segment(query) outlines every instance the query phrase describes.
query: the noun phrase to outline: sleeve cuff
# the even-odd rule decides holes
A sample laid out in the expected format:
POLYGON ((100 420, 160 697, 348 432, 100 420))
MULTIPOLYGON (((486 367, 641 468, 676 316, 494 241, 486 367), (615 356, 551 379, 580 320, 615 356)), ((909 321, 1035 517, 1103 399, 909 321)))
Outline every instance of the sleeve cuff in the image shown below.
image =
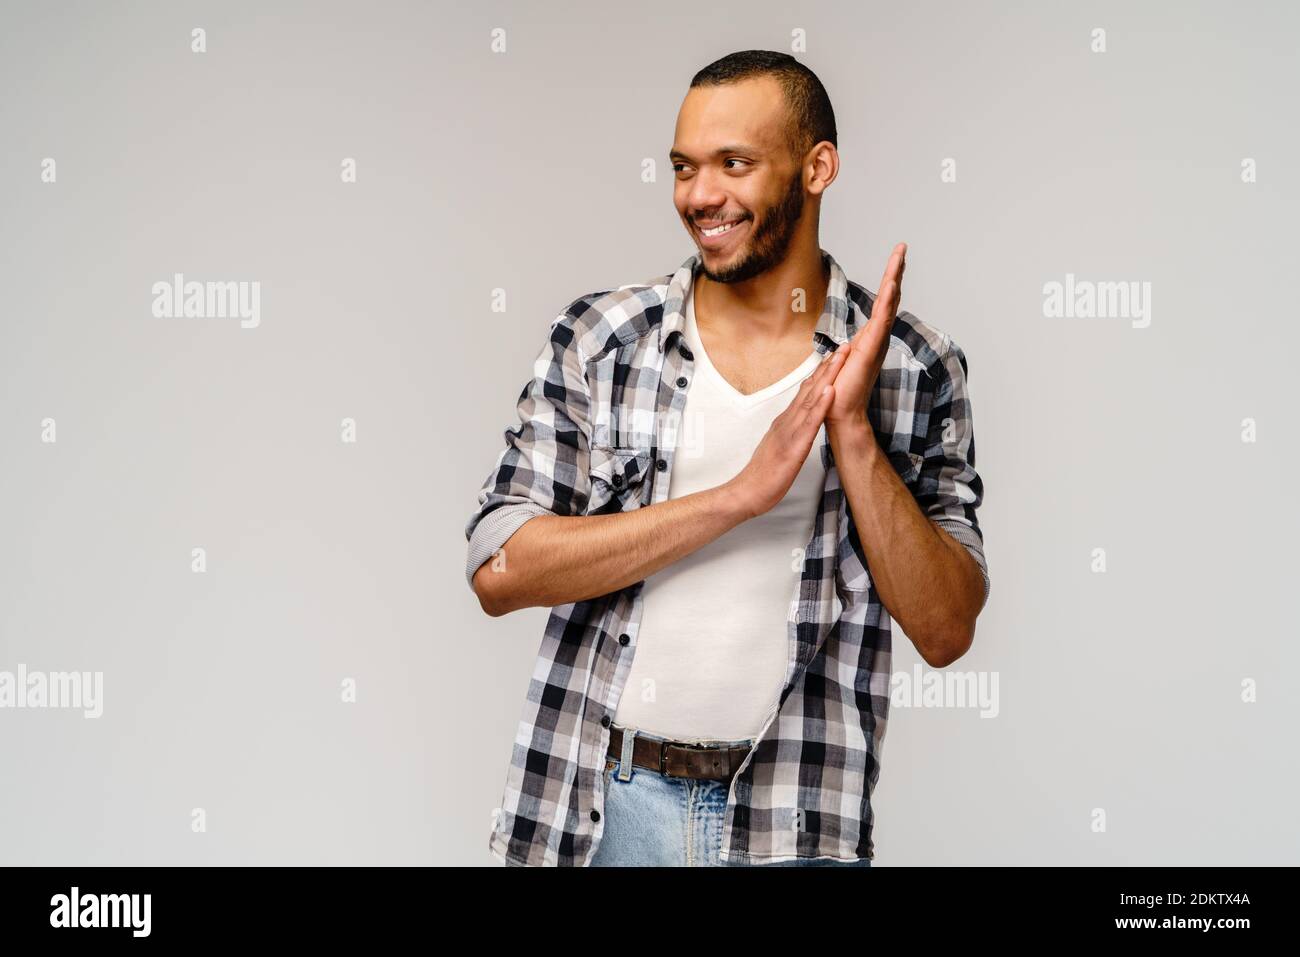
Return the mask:
POLYGON ((531 501, 499 506, 483 516, 477 524, 469 541, 466 574, 467 583, 473 590, 473 578, 479 567, 494 555, 516 531, 528 520, 542 514, 548 514, 548 510, 531 501))

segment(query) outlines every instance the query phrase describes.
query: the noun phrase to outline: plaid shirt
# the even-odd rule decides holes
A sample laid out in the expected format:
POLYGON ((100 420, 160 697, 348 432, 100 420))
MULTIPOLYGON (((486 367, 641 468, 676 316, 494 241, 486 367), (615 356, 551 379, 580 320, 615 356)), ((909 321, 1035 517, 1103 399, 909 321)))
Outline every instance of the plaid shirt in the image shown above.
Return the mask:
MULTIPOLYGON (((873 857, 871 794, 876 783, 889 703, 892 622, 876 591, 823 426, 816 440, 826 472, 824 491, 799 575, 792 575, 788 623, 789 657, 784 689, 729 789, 721 854, 724 862, 755 863, 817 857, 847 860, 873 857)), ((505 447, 479 493, 477 509, 467 523, 467 581, 527 519, 543 514, 576 516, 627 511, 668 499, 675 440, 693 371, 693 357, 682 339, 683 303, 699 262, 694 255, 669 276, 579 297, 556 318, 517 405, 520 424, 505 431, 505 447)), ((609 729, 637 647, 643 581, 602 597, 555 607, 547 621, 515 740, 503 798, 488 844, 495 857, 523 865, 587 865, 603 833, 603 778, 609 729)), ((986 600, 990 585, 975 511, 981 502, 964 353, 947 335, 906 312, 898 312, 882 369, 868 405, 868 419, 888 459, 925 514, 967 548, 982 569, 986 600)), ((875 296, 847 278, 834 259, 822 250, 830 275, 825 307, 812 339, 822 354, 849 339, 870 313, 875 296)))

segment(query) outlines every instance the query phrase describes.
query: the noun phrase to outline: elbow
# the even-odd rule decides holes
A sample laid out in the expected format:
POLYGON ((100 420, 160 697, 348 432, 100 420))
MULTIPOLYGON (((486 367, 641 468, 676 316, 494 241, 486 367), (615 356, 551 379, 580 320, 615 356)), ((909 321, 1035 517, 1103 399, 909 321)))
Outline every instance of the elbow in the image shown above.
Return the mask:
POLYGON ((484 613, 492 617, 499 617, 533 604, 530 585, 530 576, 522 574, 532 560, 529 552, 524 551, 522 559, 514 557, 519 553, 513 547, 509 567, 506 558, 506 545, 516 542, 520 529, 508 530, 511 524, 520 524, 514 520, 523 514, 524 524, 535 515, 536 506, 517 504, 489 513, 488 520, 492 525, 480 523, 470 541, 470 555, 482 555, 491 552, 478 566, 471 579, 471 585, 484 613), (510 536, 503 542, 499 540, 504 525, 510 536))
POLYGON ((975 627, 973 621, 966 625, 952 629, 934 638, 917 649, 930 668, 946 668, 962 658, 969 650, 973 643, 975 627))
POLYGON ((475 573, 473 580, 473 589, 483 611, 491 617, 500 617, 515 609, 510 603, 503 587, 503 575, 493 570, 490 562, 485 562, 475 573))
POLYGON ((967 595, 963 596, 961 603, 947 608, 928 630, 928 640, 916 644, 925 662, 935 668, 946 668, 962 658, 972 647, 976 629, 976 624, 986 594, 983 577, 976 562, 963 551, 968 566, 975 571, 967 595))

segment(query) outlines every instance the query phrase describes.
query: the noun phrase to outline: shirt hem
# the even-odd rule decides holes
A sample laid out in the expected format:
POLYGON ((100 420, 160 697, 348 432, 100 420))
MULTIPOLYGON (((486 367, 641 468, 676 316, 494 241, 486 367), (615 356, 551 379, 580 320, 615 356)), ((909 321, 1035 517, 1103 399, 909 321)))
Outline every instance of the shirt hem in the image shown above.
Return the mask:
MULTIPOLYGON (((746 864, 759 863, 763 864, 784 863, 805 860, 826 860, 838 863, 854 863, 864 860, 875 862, 872 856, 843 858, 827 855, 806 856, 800 855, 781 855, 769 857, 757 857, 753 855, 747 855, 746 864)), ((730 863, 730 859, 720 855, 720 860, 724 863, 730 863)))

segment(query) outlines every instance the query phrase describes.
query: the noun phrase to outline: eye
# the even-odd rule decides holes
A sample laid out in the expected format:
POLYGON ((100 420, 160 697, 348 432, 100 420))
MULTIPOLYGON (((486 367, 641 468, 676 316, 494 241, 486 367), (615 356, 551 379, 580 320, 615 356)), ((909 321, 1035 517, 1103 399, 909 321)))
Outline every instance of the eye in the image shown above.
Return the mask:
POLYGON ((725 162, 728 163, 740 163, 748 165, 748 161, 737 157, 728 158, 725 162))

